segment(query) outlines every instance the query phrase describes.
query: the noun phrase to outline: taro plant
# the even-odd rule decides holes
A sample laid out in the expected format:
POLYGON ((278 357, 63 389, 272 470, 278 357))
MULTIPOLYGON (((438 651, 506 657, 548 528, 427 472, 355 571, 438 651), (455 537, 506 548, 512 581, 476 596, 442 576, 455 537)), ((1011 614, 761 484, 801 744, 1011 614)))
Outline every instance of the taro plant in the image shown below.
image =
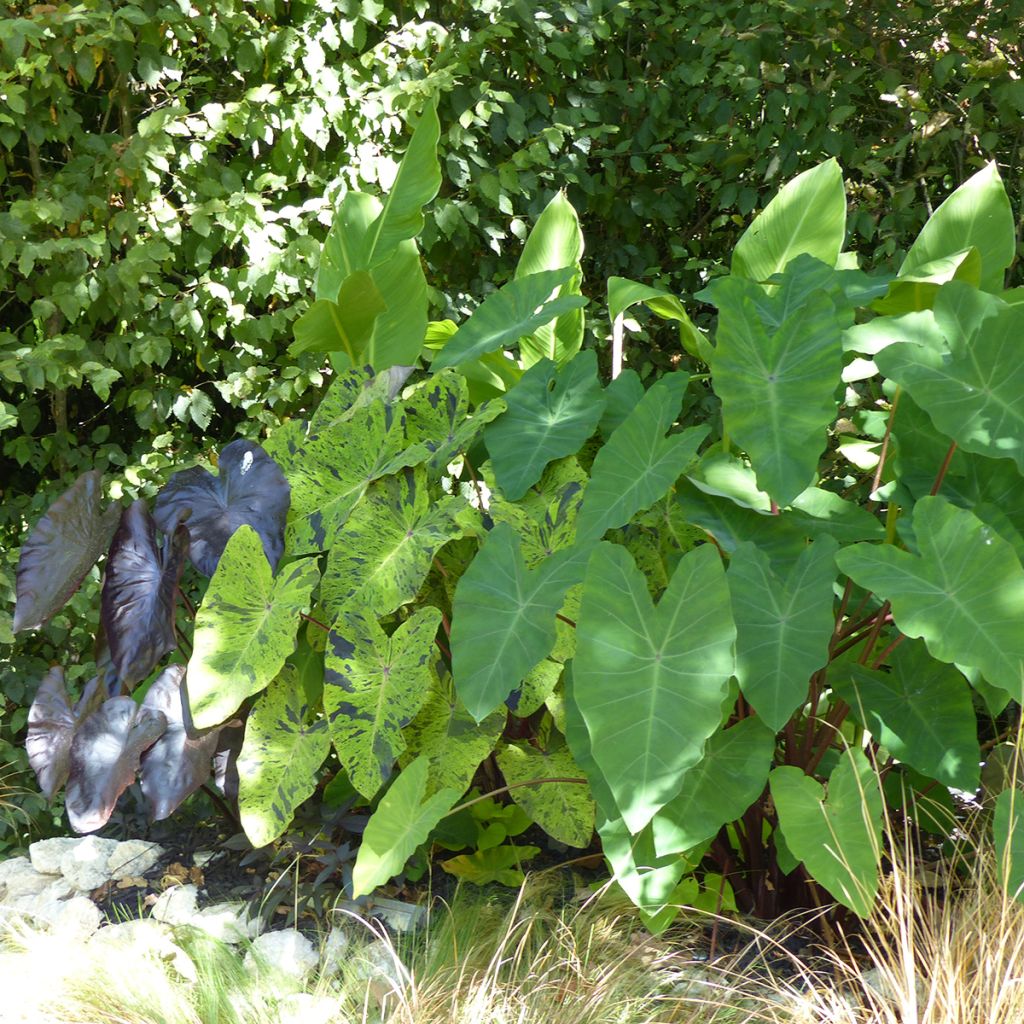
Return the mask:
MULTIPOLYGON (((538 847, 503 843, 518 832, 459 828, 476 804, 503 793, 558 844, 589 848, 595 831, 617 880, 656 929, 693 895, 764 916, 833 899, 860 916, 872 906, 883 865, 882 811, 924 830, 953 831, 951 791, 979 788, 978 707, 996 717, 1020 698, 1024 673, 1021 364, 1012 347, 1024 324, 1022 297, 1000 287, 1015 246, 1013 216, 994 166, 983 168, 934 212, 897 274, 867 275, 843 251, 847 205, 842 174, 832 160, 788 183, 742 237, 729 266, 698 297, 718 309, 713 334, 697 331, 678 298, 620 278, 608 284, 619 370, 627 309, 639 303, 680 323, 680 368, 646 385, 628 368, 604 383, 583 337, 579 226, 569 203, 556 196, 533 228, 514 279, 488 296, 465 322, 425 324, 418 288, 391 287, 392 274, 416 276, 409 249, 435 187, 432 108, 427 109, 388 199, 345 198, 326 244, 316 303, 296 343, 329 354, 334 379, 308 420, 284 422, 262 446, 236 441, 221 451, 217 477, 198 466, 172 476, 150 512, 140 501, 121 513, 103 508, 98 476, 87 473, 42 519, 24 545, 18 577, 17 629, 45 622, 106 547, 101 672, 73 705, 54 667, 32 708, 28 753, 47 793, 67 782, 67 806, 75 828, 97 828, 138 769, 155 815, 164 816, 207 777, 227 726, 245 724, 235 761, 241 822, 254 845, 274 841, 326 773, 370 810, 351 881, 356 896, 393 877, 425 842, 478 851, 448 860, 449 871, 490 878, 517 871, 538 847), (191 648, 174 601, 188 591, 196 606, 191 648), (429 373, 389 364, 425 359, 429 373)), ((1023 832, 1002 778, 993 822, 1013 881, 1023 832)))

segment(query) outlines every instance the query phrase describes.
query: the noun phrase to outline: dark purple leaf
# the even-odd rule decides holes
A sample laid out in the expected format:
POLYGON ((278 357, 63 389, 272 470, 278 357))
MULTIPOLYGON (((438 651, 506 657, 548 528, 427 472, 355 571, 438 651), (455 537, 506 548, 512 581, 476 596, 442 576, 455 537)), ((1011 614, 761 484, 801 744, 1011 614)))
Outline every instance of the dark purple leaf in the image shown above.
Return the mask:
POLYGON ((164 731, 167 723, 162 712, 136 704, 131 697, 117 697, 107 701, 96 711, 81 722, 72 742, 70 754, 70 772, 66 790, 66 806, 70 823, 76 832, 89 832, 100 828, 109 818, 121 793, 134 781, 142 752, 152 745, 164 731))
POLYGON ((162 551, 156 545, 155 525, 144 500, 134 502, 123 514, 108 555, 101 602, 101 622, 110 650, 111 663, 123 683, 130 687, 147 676, 166 652, 175 647, 174 618, 175 591, 182 572, 190 535, 183 525, 171 524, 162 551))
POLYGON ((237 802, 239 787, 239 777, 237 762, 244 739, 244 731, 237 719, 222 728, 220 740, 214 761, 214 780, 223 795, 231 802, 237 802))
POLYGON ((158 526, 167 533, 184 513, 189 512, 188 526, 191 542, 190 557, 198 571, 211 577, 230 536, 243 524, 251 526, 260 537, 271 568, 275 569, 283 551, 285 523, 290 501, 290 487, 277 463, 256 444, 242 439, 229 443, 219 454, 219 475, 215 477, 202 467, 196 467, 174 474, 156 498, 154 515, 158 526))
POLYGON ((84 474, 52 504, 22 545, 17 573, 16 593, 17 598, 12 627, 15 632, 42 626, 59 611, 78 588, 87 573, 107 547, 116 526, 120 509, 116 504, 102 510, 101 472, 95 469, 84 474))
POLYGON ((70 750, 77 719, 70 706, 62 667, 53 665, 42 681, 29 711, 27 736, 25 744, 29 762, 35 773, 41 790, 49 800, 68 778, 70 750))
POLYGON ((144 753, 141 760, 141 788, 149 804, 153 820, 164 820, 192 793, 202 785, 211 774, 212 759, 217 749, 221 727, 200 731, 194 730, 188 707, 184 683, 185 665, 171 665, 163 670, 148 690, 142 706, 162 712, 167 721, 167 729, 157 742, 144 753))

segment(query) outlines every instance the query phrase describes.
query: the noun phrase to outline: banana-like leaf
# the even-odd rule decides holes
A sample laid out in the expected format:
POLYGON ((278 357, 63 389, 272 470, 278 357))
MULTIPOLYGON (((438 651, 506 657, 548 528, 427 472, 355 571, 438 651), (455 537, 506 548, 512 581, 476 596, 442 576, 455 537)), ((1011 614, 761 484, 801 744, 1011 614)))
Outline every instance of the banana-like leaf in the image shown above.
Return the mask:
POLYGON ((307 351, 320 352, 344 351, 354 365, 358 365, 373 332, 377 317, 388 308, 369 271, 356 270, 343 280, 336 302, 326 299, 317 300, 294 324, 295 341, 289 346, 288 352, 294 356, 307 351))
POLYGON ((652 821, 654 845, 658 857, 687 851, 714 837, 723 826, 740 818, 764 791, 775 748, 775 734, 756 717, 751 716, 724 730, 716 732, 709 740, 702 759, 685 777, 679 793, 660 810, 652 821))
POLYGON ((108 547, 122 511, 116 503, 102 509, 102 472, 94 470, 83 474, 49 508, 33 529, 21 547, 16 578, 16 603, 11 627, 13 632, 40 627, 50 620, 77 590, 85 576, 108 547))
POLYGON ((1002 291, 1004 272, 1014 258, 1016 247, 1015 223, 1010 203, 995 163, 991 162, 958 187, 933 213, 908 252, 899 272, 899 278, 911 276, 935 261, 974 246, 980 254, 982 267, 981 286, 986 292, 1002 291))
POLYGON ((101 622, 113 665, 122 682, 129 687, 147 677, 160 659, 177 645, 174 624, 176 590, 189 548, 189 530, 176 521, 168 525, 163 547, 157 547, 154 522, 144 499, 138 499, 124 512, 110 547, 101 597, 101 622))
POLYGON ((373 483, 339 532, 329 554, 319 597, 333 619, 346 605, 357 604, 380 616, 389 614, 416 597, 438 551, 450 541, 464 534, 456 516, 469 506, 464 498, 451 496, 431 498, 425 469, 417 466, 373 483))
POLYGON ((219 457, 217 478, 199 466, 174 474, 156 498, 153 517, 161 531, 168 534, 186 513, 190 543, 189 558, 204 576, 211 576, 228 541, 238 527, 244 524, 251 527, 259 534, 270 566, 275 569, 283 551, 283 533, 290 500, 289 484, 277 463, 253 442, 241 438, 223 447, 219 457))
POLYGON ((723 422, 730 436, 750 457, 760 487, 781 506, 788 505, 814 481, 820 456, 827 442, 827 428, 836 416, 835 392, 842 374, 842 331, 853 321, 846 312, 838 310, 830 294, 822 289, 811 293, 800 303, 792 302, 792 294, 782 287, 777 295, 766 297, 759 285, 736 276, 718 281, 714 296, 720 311, 712 368, 716 393, 722 398, 723 422), (778 320, 777 328, 770 325, 770 320, 778 320))
POLYGON ((993 830, 996 860, 1004 888, 1008 895, 1024 904, 1024 796, 1018 787, 1002 790, 997 797, 993 817, 993 830))
POLYGON ((607 290, 609 319, 612 323, 634 305, 642 303, 661 318, 678 322, 681 345, 692 356, 703 359, 701 346, 708 343, 695 326, 678 297, 664 290, 651 287, 627 278, 613 276, 608 279, 607 290))
POLYGON ((617 428, 595 458, 591 477, 577 525, 577 535, 581 541, 598 541, 607 530, 625 525, 635 514, 648 508, 666 493, 692 461, 710 428, 706 426, 688 428, 677 435, 664 436, 679 414, 688 379, 685 373, 671 373, 657 381, 628 416, 617 428))
POLYGON ((804 549, 783 576, 774 570, 767 555, 750 542, 739 545, 731 557, 728 574, 733 613, 737 628, 736 675, 741 691, 767 725, 778 732, 807 697, 810 676, 828 662, 828 649, 835 626, 832 588, 836 575, 835 556, 839 545, 827 535, 804 549))
POLYGON ((783 270, 792 259, 803 253, 809 254, 833 267, 837 264, 845 237, 847 203, 841 168, 835 159, 831 159, 787 182, 746 230, 734 248, 731 267, 733 275, 762 283, 783 270))
MULTIPOLYGON (((386 308, 377 315, 371 337, 360 357, 360 361, 380 371, 396 366, 408 366, 415 363, 423 350, 428 318, 428 301, 427 284, 419 251, 414 241, 410 239, 400 243, 386 261, 373 267, 370 274, 386 308)), ((347 357, 343 362, 334 361, 336 371, 346 369, 353 364, 347 357)))
POLYGON ((194 728, 188 708, 185 681, 185 666, 175 664, 165 668, 147 690, 142 706, 162 713, 167 723, 166 730, 155 743, 142 754, 140 784, 154 821, 166 819, 190 795, 206 782, 211 775, 213 758, 217 750, 221 729, 217 728, 201 731, 194 728))
POLYGON ((130 697, 116 697, 106 701, 80 723, 71 745, 69 775, 66 788, 65 805, 72 828, 79 833, 95 831, 107 822, 122 792, 134 781, 139 767, 141 754, 157 740, 166 728, 166 719, 159 711, 139 705, 130 697))
POLYGON ((461 578, 454 596, 451 638, 453 673, 458 693, 477 722, 481 722, 505 700, 531 669, 549 654, 555 641, 555 618, 571 585, 581 581, 588 550, 576 547, 556 552, 532 571, 524 567, 518 538, 509 524, 497 524, 461 578))
POLYGON ((879 884, 879 865, 882 845, 881 824, 883 802, 876 775, 862 751, 852 749, 845 752, 830 776, 827 793, 822 785, 795 766, 776 767, 769 776, 770 787, 787 847, 797 859, 803 861, 812 877, 840 902, 865 918, 873 907, 879 884))
MULTIPOLYGON (((577 272, 559 291, 559 296, 579 295, 582 276, 580 263, 585 246, 577 213, 563 191, 559 191, 547 205, 528 235, 515 274, 517 279, 539 272, 571 267, 577 272)), ((584 317, 582 309, 572 309, 558 317, 555 321, 541 326, 532 334, 520 340, 520 349, 523 367, 528 368, 544 359, 550 359, 561 367, 579 352, 584 337, 584 317)))
POLYGON ((604 542, 595 549, 588 565, 577 629, 577 649, 573 670, 575 699, 586 723, 593 756, 631 833, 636 834, 679 792, 687 772, 702 759, 705 743, 720 725, 722 704, 735 668, 734 644, 736 636, 725 575, 717 549, 711 544, 694 549, 681 558, 658 607, 653 606, 644 578, 625 549, 604 542))
POLYGON ((540 478, 546 465, 553 460, 575 454, 596 429, 603 413, 605 401, 597 376, 597 359, 593 350, 578 354, 560 370, 552 360, 544 359, 535 363, 506 395, 506 412, 486 427, 484 436, 498 484, 506 498, 513 501, 520 499, 540 478))
POLYGON ((508 744, 497 751, 497 762, 507 784, 517 786, 510 794, 515 802, 554 839, 569 846, 580 848, 590 846, 595 826, 595 806, 588 785, 568 748, 560 741, 544 750, 525 744, 508 744), (544 782, 535 786, 521 785, 536 779, 568 779, 581 778, 584 784, 565 782, 544 782))
POLYGON ((221 724, 234 712, 244 699, 261 691, 277 674, 295 647, 300 614, 308 609, 311 593, 320 578, 315 560, 307 559, 289 565, 274 579, 257 533, 246 525, 237 530, 226 547, 196 616, 193 649, 187 672, 187 692, 195 726, 201 730, 221 724))
POLYGON ((1024 474, 1024 366, 1020 358, 1020 340, 1024 327, 1024 306, 1009 306, 994 297, 955 281, 941 288, 932 313, 915 316, 916 336, 915 343, 890 345, 875 356, 880 371, 903 387, 920 407, 926 411, 939 431, 956 441, 964 450, 997 459, 1012 458, 1024 474))
POLYGON ((1024 571, 1011 545, 969 511, 955 507, 939 495, 921 498, 914 506, 913 525, 920 555, 898 550, 895 546, 858 544, 841 550, 836 558, 839 568, 858 584, 890 602, 896 627, 907 636, 924 640, 931 655, 942 662, 977 668, 990 684, 1006 691, 1016 701, 1024 700, 1024 632, 1019 628, 1024 615, 1024 571))
POLYGON ((377 198, 365 193, 347 192, 336 210, 332 225, 323 245, 315 283, 315 299, 336 302, 342 283, 354 272, 361 269, 369 270, 369 247, 370 227, 381 216, 382 206, 377 198))
POLYGON ((365 828, 353 872, 353 898, 368 894, 398 873, 412 854, 428 837, 431 831, 452 807, 461 794, 456 789, 446 788, 426 797, 430 761, 421 755, 405 767, 384 795, 365 828))
POLYGON ((850 678, 841 673, 829 681, 835 693, 850 705, 853 717, 871 732, 872 736, 895 758, 948 787, 974 793, 979 784, 979 764, 981 760, 970 688, 962 673, 954 667, 933 660, 921 642, 905 642, 890 655, 891 672, 874 671, 859 665, 849 666, 850 678))
POLYGON ((326 722, 313 716, 292 667, 286 666, 255 703, 247 719, 244 740, 237 762, 239 783, 238 804, 242 826, 251 843, 258 848, 273 842, 288 828, 299 805, 316 791, 317 772, 329 753, 330 745, 326 722))
POLYGON ((428 700, 434 671, 433 660, 435 638, 442 617, 439 610, 428 606, 420 608, 389 637, 374 617, 363 608, 342 614, 329 634, 325 662, 323 704, 332 742, 354 788, 370 800, 390 777, 394 763, 407 746, 402 732, 428 700))
POLYGON ((588 302, 583 296, 554 294, 574 278, 575 271, 571 266, 555 270, 548 270, 515 279, 487 297, 450 339, 432 363, 434 370, 445 368, 513 344, 570 311, 582 308, 588 302))

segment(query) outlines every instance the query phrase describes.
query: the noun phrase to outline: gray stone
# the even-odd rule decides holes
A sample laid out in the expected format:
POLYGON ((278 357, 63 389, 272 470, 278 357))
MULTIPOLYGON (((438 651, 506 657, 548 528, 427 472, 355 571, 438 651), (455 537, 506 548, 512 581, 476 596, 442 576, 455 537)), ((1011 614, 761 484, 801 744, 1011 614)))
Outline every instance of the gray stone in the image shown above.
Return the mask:
POLYGON ((163 852, 162 847, 155 843, 138 840, 132 840, 119 843, 110 855, 107 865, 110 877, 116 882, 128 877, 134 877, 142 875, 156 864, 163 852))
POLYGON ((398 991, 404 990, 408 982, 408 973, 390 944, 376 939, 356 950, 350 960, 352 967, 352 974, 355 979, 383 983, 388 987, 398 991))
POLYGON ((9 902, 23 896, 37 895, 45 890, 54 882, 55 876, 51 874, 42 874, 35 869, 27 857, 16 857, 0 863, 0 902, 9 902))
POLYGON ((181 925, 191 923, 197 912, 197 887, 193 884, 186 884, 167 889, 158 897, 151 910, 152 919, 172 925, 181 925))
POLYGON ((320 957, 321 972, 326 976, 332 976, 338 974, 342 969, 344 962, 351 954, 351 940, 346 931, 339 927, 335 926, 330 931, 322 947, 320 957))
POLYGON ((218 855, 215 851, 195 851, 193 854, 193 862, 195 866, 202 868, 218 855))
POLYGON ((411 932, 426 920, 426 910, 424 906, 382 897, 374 898, 374 904, 369 913, 371 917, 382 920, 397 933, 411 932))
POLYGON ((245 942, 256 937, 259 927, 258 920, 247 916, 244 904, 217 904, 205 908, 191 918, 188 924, 201 930, 213 938, 225 943, 234 944, 245 942))
POLYGON ((57 837, 32 843, 29 848, 29 854, 33 867, 41 873, 57 875, 61 873, 61 862, 65 853, 79 844, 83 840, 79 838, 57 837))
POLYGON ((65 879, 80 892, 90 892, 106 883, 111 878, 108 868, 110 856, 118 845, 118 841, 90 835, 76 842, 74 846, 67 848, 61 858, 60 869, 65 879))
POLYGON ((25 896, 0 907, 5 916, 21 916, 49 926, 51 930, 71 938, 86 938, 98 929, 102 921, 102 915, 98 907, 86 896, 73 896, 69 898, 42 898, 38 896, 25 896))
POLYGON ((266 968, 282 973, 303 983, 319 964, 319 958, 310 940, 294 929, 266 932, 255 939, 250 950, 246 954, 244 962, 246 967, 251 970, 266 968))

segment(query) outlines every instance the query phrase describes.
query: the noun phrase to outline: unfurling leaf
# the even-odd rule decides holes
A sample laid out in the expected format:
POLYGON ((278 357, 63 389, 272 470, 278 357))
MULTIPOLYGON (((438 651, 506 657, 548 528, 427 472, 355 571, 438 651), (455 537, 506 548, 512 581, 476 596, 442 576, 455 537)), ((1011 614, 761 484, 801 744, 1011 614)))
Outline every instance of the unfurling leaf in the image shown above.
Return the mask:
POLYGON ((154 523, 145 501, 139 498, 124 512, 109 551, 101 600, 101 620, 112 663, 120 679, 129 687, 147 677, 165 653, 175 648, 174 613, 175 595, 189 545, 189 533, 186 527, 177 523, 169 524, 162 549, 157 546, 154 523))
POLYGON ((188 512, 187 523, 190 540, 190 558, 198 570, 206 576, 211 576, 228 541, 238 527, 244 524, 253 528, 259 535, 271 568, 275 569, 283 551, 283 533, 290 500, 289 485, 277 463, 253 442, 240 439, 230 443, 222 450, 218 461, 219 475, 215 477, 199 466, 173 474, 156 498, 154 516, 157 525, 165 533, 172 531, 176 523, 188 512))
POLYGON ((140 784, 154 822, 165 819, 210 777, 213 757, 216 751, 221 730, 217 728, 201 731, 194 729, 188 708, 185 686, 185 665, 169 665, 150 686, 143 701, 143 706, 161 712, 167 721, 166 732, 142 755, 140 784))
POLYGON ((12 625, 13 632, 40 627, 59 611, 78 588, 85 576, 108 546, 118 522, 121 507, 114 505, 102 509, 102 475, 98 469, 84 474, 49 507, 22 545, 17 572, 16 592, 17 598, 12 625))
POLYGON ((139 767, 141 754, 159 738, 166 726, 166 720, 161 712, 138 705, 131 697, 115 697, 107 701, 81 723, 72 741, 65 803, 70 823, 76 832, 91 832, 103 826, 108 820, 121 794, 134 780, 139 767))

